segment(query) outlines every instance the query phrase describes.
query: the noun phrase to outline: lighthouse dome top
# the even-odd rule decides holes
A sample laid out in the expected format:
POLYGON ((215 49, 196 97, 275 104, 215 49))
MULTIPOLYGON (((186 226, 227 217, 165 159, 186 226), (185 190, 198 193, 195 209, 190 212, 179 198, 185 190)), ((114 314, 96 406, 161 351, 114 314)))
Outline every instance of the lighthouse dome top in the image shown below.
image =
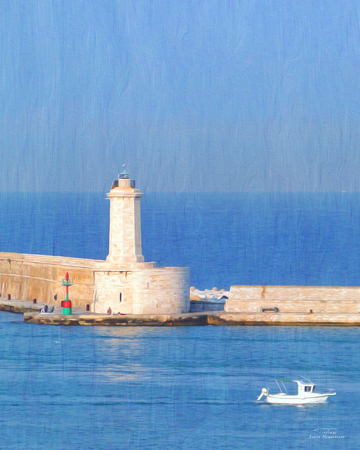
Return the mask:
POLYGON ((124 168, 123 172, 121 172, 118 176, 119 179, 130 179, 130 175, 124 168))
POLYGON ((118 174, 118 178, 114 181, 112 185, 111 190, 115 189, 119 190, 136 189, 135 184, 135 180, 131 179, 131 177, 129 173, 124 169, 123 172, 122 172, 118 174))

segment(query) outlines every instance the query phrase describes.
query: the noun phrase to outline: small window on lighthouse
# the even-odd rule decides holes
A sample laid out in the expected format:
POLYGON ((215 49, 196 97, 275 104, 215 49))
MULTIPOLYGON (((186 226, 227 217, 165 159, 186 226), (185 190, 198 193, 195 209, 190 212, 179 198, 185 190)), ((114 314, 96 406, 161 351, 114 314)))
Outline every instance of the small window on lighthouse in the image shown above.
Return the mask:
POLYGON ((120 291, 119 296, 119 301, 121 304, 122 300, 122 294, 120 291))

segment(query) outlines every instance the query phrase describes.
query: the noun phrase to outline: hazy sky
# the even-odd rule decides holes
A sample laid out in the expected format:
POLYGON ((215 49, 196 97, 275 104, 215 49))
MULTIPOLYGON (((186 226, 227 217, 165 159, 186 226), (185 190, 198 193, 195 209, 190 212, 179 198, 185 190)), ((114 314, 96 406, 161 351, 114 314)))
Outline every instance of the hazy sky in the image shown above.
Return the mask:
POLYGON ((360 191, 360 2, 353 0, 248 0, 242 1, 202 0, 0 0, 0 144, 2 171, 0 190, 107 191, 124 162, 142 190, 158 191, 360 191))

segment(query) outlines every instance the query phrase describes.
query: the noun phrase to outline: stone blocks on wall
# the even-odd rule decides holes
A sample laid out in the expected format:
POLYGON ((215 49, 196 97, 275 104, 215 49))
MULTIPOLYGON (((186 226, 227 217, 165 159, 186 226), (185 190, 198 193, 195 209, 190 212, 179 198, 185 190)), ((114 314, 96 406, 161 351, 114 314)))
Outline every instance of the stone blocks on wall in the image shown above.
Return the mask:
POLYGON ((40 302, 51 304, 58 304, 65 296, 64 288, 60 285, 67 271, 70 275, 74 282, 74 286, 70 287, 70 297, 74 307, 85 307, 86 304, 92 303, 94 288, 94 280, 92 266, 92 260, 87 260, 72 258, 66 258, 38 255, 27 255, 8 253, 0 253, 0 285, 1 295, 4 297, 11 293, 11 298, 17 298, 25 300, 31 300, 35 298, 40 302), (53 297, 57 295, 57 302, 53 297))
POLYGON ((113 313, 132 313, 133 301, 132 271, 97 271, 95 274, 95 309, 91 311, 98 313, 107 313, 109 306, 113 313), (120 294, 121 296, 121 303, 120 300, 120 294))
POLYGON ((280 312, 307 312, 320 313, 324 312, 333 313, 360 313, 360 287, 334 287, 312 286, 231 286, 227 303, 225 309, 228 312, 260 312, 262 308, 278 308, 280 312))
POLYGON ((188 268, 164 267, 145 270, 134 271, 133 276, 134 297, 133 302, 133 314, 180 314, 190 311, 190 297, 189 293, 190 285, 190 272, 188 268))
POLYGON ((108 196, 110 200, 110 221, 109 244, 109 254, 106 261, 129 262, 143 262, 144 258, 141 253, 141 229, 140 206, 140 200, 142 193, 136 189, 112 189, 108 196))

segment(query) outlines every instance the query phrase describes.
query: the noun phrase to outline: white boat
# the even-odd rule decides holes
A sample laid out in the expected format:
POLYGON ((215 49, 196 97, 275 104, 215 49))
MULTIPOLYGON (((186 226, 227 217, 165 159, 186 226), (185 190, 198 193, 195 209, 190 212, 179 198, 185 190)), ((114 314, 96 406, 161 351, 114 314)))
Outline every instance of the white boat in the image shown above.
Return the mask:
POLYGON ((309 380, 306 379, 302 380, 296 380, 282 379, 278 380, 283 384, 284 389, 287 390, 283 382, 284 381, 292 382, 297 383, 298 389, 298 395, 291 395, 282 391, 279 383, 275 380, 280 390, 280 392, 276 394, 269 394, 269 388, 263 388, 261 394, 256 400, 260 400, 264 396, 266 397, 265 401, 269 403, 278 404, 303 404, 324 403, 329 396, 336 395, 336 393, 325 393, 315 392, 317 386, 309 380))

